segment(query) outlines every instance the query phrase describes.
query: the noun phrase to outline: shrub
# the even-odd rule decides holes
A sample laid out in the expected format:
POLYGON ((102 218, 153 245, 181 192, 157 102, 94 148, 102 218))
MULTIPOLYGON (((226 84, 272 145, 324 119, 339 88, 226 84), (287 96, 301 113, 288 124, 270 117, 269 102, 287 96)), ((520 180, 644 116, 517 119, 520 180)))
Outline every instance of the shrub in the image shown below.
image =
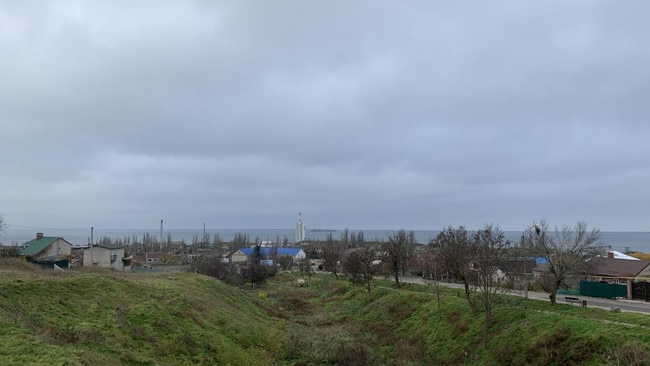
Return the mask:
POLYGON ((623 364, 631 366, 642 366, 649 365, 650 363, 649 361, 650 355, 646 346, 642 345, 637 342, 633 342, 621 347, 614 347, 614 351, 611 358, 615 364, 623 364))

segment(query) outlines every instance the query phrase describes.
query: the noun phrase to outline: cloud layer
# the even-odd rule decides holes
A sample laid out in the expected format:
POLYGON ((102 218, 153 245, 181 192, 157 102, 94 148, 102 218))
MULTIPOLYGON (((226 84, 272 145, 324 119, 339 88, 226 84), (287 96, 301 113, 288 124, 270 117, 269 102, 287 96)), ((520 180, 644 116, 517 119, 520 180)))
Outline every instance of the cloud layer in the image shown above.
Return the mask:
POLYGON ((647 210, 650 154, 648 114, 650 64, 648 4, 589 1, 529 3, 499 1, 462 4, 442 2, 271 2, 205 1, 95 2, 55 1, 44 3, 0 2, 0 109, 1 137, 0 212, 8 223, 31 226, 132 228, 155 227, 161 218, 172 228, 196 227, 205 221, 211 228, 288 228, 301 211, 310 227, 369 229, 438 229, 450 224, 474 227, 490 222, 515 231, 540 218, 559 225, 583 220, 604 230, 648 230, 647 210))

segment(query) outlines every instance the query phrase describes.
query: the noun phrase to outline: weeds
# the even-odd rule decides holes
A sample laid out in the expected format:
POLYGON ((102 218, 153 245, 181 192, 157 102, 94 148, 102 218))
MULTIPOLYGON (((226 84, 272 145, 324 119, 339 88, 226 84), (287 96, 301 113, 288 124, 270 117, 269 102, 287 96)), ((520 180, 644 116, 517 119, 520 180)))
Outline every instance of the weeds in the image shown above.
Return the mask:
POLYGON ((622 346, 618 345, 614 347, 612 355, 608 358, 611 364, 615 364, 617 365, 622 364, 630 366, 643 366, 650 365, 650 353, 647 345, 639 344, 641 343, 635 341, 622 346))

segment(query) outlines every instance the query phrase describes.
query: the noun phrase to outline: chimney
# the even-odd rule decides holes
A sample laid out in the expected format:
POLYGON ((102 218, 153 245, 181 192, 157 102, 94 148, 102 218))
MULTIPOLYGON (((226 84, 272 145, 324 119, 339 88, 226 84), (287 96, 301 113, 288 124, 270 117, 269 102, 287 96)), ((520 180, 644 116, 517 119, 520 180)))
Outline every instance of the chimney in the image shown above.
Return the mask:
POLYGON ((607 258, 610 259, 614 259, 614 253, 612 252, 608 252, 607 254, 607 258))
POLYGON ((43 233, 36 233, 36 240, 39 240, 43 238, 43 233))

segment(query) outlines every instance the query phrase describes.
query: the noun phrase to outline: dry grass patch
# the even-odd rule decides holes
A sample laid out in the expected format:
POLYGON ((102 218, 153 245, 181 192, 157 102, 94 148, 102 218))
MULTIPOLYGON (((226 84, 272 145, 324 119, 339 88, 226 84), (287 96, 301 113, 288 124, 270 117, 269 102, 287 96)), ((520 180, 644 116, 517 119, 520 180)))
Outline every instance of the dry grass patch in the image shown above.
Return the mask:
POLYGON ((469 330, 469 325, 466 320, 460 318, 458 311, 453 311, 448 313, 447 318, 447 322, 453 325, 453 334, 456 336, 462 335, 469 330))

